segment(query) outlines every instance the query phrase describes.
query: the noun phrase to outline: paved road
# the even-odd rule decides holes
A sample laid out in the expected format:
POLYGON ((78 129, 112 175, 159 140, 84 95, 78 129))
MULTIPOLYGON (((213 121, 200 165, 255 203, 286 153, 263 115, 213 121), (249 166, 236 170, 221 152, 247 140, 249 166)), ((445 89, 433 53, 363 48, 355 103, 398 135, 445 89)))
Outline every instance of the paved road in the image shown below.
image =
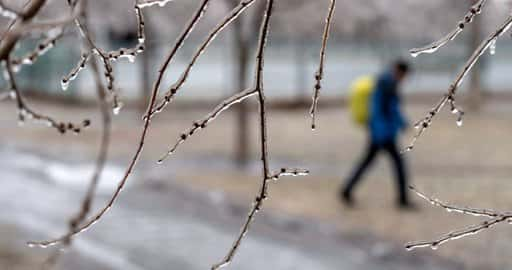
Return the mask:
MULTIPOLYGON (((235 205, 225 200, 222 194, 204 194, 187 190, 172 183, 172 175, 169 171, 166 177, 149 177, 135 176, 117 204, 101 222, 78 238, 71 252, 67 252, 61 265, 62 269, 120 269, 129 270, 176 269, 185 270, 206 269, 222 257, 232 242, 245 215, 247 206, 235 205)), ((462 269, 455 263, 446 261, 427 253, 408 253, 397 247, 364 234, 352 235, 341 235, 330 226, 267 212, 262 212, 230 269, 254 270, 259 269, 291 270, 364 269, 462 269)), ((23 253, 42 252, 21 245, 25 240, 55 236, 65 230, 66 219, 78 209, 78 201, 82 194, 81 180, 87 176, 87 166, 80 163, 66 162, 9 149, 0 149, 0 223, 16 227, 16 249, 23 253)), ((101 187, 96 206, 104 202, 113 183, 107 181, 101 187)), ((107 174, 114 179, 122 170, 116 167, 108 167, 107 174)), ((148 175, 153 175, 149 165, 138 167, 148 175)))

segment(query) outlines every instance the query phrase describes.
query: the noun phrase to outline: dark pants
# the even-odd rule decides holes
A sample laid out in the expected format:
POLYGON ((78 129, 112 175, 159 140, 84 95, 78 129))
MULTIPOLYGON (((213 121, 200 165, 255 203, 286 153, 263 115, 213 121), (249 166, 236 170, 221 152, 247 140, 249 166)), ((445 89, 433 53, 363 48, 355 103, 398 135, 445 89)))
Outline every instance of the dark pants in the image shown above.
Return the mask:
POLYGON ((348 180, 345 185, 342 191, 345 195, 350 196, 352 191, 355 187, 360 181, 363 174, 369 167, 372 163, 379 151, 383 151, 387 152, 390 156, 394 166, 394 171, 398 192, 398 202, 404 204, 408 203, 406 188, 407 183, 405 169, 403 160, 396 144, 394 141, 391 141, 386 143, 378 145, 374 143, 370 143, 367 149, 364 157, 354 171, 352 175, 348 180))

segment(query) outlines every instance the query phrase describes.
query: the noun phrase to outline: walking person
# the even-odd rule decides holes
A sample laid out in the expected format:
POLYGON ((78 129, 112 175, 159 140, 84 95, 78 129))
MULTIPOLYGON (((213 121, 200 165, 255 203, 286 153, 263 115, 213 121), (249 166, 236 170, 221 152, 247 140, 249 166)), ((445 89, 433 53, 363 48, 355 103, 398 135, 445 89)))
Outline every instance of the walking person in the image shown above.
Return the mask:
MULTIPOLYGON (((367 116, 363 113, 365 109, 363 105, 358 106, 364 109, 359 109, 358 122, 364 123, 368 134, 369 139, 366 151, 362 159, 353 171, 340 191, 340 199, 349 206, 354 204, 353 191, 362 178, 363 175, 370 166, 379 152, 385 152, 391 159, 396 180, 397 194, 397 206, 401 208, 413 208, 408 198, 407 191, 407 174, 404 162, 400 153, 400 148, 398 144, 397 139, 401 131, 405 130, 407 123, 401 111, 401 100, 399 91, 399 87, 404 78, 409 74, 409 65, 405 62, 401 60, 396 60, 388 70, 379 75, 366 95, 368 95, 367 102, 367 116)), ((360 99, 359 103, 364 102, 364 98, 360 99)))

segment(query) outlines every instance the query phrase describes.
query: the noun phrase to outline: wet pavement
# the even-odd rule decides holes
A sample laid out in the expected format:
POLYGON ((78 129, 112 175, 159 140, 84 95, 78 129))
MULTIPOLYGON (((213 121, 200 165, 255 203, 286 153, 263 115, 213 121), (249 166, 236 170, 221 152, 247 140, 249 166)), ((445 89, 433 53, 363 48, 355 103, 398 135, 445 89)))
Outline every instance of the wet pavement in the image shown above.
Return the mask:
MULTIPOLYGON (((245 216, 249 201, 243 205, 229 201, 222 193, 192 191, 174 182, 171 167, 154 173, 152 164, 141 164, 136 171, 143 172, 133 176, 127 188, 113 208, 96 226, 76 238, 72 251, 66 252, 59 266, 63 269, 125 269, 129 270, 148 269, 179 269, 183 270, 206 269, 222 258, 234 239, 245 216)), ((298 269, 348 269, 461 269, 460 265, 428 253, 407 253, 400 247, 378 239, 367 233, 341 234, 333 226, 264 210, 259 216, 229 269, 298 269)), ((14 228, 15 233, 3 236, 16 251, 25 255, 36 254, 40 257, 49 251, 30 248, 23 245, 24 241, 56 236, 65 231, 67 219, 76 212, 85 189, 84 181, 89 173, 90 166, 71 161, 64 161, 4 147, 0 152, 0 185, 0 223, 14 228)), ((111 179, 119 179, 123 168, 111 165, 106 169, 106 180, 101 186, 95 204, 95 210, 104 203, 115 184, 111 179)))

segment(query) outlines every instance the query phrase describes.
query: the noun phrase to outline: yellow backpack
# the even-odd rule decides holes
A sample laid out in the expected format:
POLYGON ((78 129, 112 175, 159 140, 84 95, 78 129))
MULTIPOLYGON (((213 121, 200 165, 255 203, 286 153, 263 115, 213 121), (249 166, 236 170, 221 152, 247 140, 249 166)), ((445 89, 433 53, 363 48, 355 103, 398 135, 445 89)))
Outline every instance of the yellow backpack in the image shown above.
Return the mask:
POLYGON ((363 76, 358 78, 352 83, 350 87, 349 106, 350 113, 353 121, 357 124, 362 126, 366 126, 368 124, 370 112, 370 99, 374 89, 375 85, 375 80, 373 76, 363 76))

